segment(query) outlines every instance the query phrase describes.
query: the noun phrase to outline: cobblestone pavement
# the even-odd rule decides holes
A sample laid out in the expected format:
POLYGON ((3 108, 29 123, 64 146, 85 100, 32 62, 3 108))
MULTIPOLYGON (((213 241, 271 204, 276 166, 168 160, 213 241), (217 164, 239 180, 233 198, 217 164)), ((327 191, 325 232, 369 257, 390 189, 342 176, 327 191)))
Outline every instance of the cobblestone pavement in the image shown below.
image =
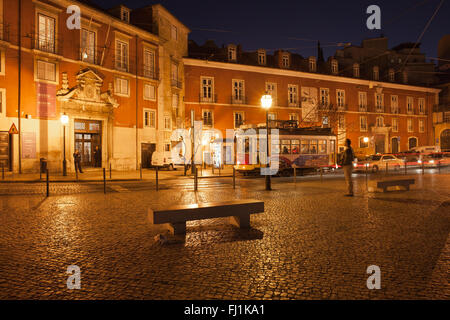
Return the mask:
MULTIPOLYGON (((409 192, 367 193, 366 179, 361 175, 355 178, 356 196, 352 198, 343 197, 345 186, 341 177, 328 177, 322 182, 318 179, 304 179, 294 184, 291 179, 273 179, 273 192, 264 191, 264 179, 239 180, 239 186, 234 190, 227 179, 207 182, 196 194, 187 186, 171 186, 158 192, 126 183, 111 184, 105 196, 100 185, 61 185, 68 188, 86 188, 86 192, 56 195, 46 198, 39 194, 19 193, 0 196, 0 299, 333 299, 450 299, 449 271, 450 259, 450 174, 425 174, 415 175, 416 183, 409 192), (252 230, 240 230, 230 226, 223 218, 188 223, 186 239, 176 238, 163 247, 155 243, 153 237, 164 230, 147 222, 147 209, 175 204, 234 199, 252 198, 265 200, 265 213, 251 216, 252 230), (66 289, 67 267, 73 263, 81 268, 81 290, 66 289), (381 290, 368 290, 366 269, 369 265, 378 265, 381 269, 381 290)), ((15 185, 8 188, 21 190, 15 185)))

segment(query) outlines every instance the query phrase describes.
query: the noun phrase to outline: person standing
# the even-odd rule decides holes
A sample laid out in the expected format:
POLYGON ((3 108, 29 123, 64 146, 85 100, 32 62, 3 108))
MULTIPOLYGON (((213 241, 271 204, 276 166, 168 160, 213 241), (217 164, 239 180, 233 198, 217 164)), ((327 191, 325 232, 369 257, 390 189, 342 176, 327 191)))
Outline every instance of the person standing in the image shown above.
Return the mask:
POLYGON ((354 152, 351 146, 351 141, 350 139, 346 139, 346 148, 343 153, 342 158, 342 165, 347 186, 348 192, 345 196, 350 196, 350 197, 354 195, 353 190, 353 183, 352 178, 353 164, 354 158, 355 160, 354 152))
POLYGON ((81 166, 81 155, 78 150, 75 150, 74 154, 73 155, 75 167, 75 171, 77 171, 77 170, 81 173, 83 173, 81 166))
POLYGON ((100 150, 99 146, 96 146, 94 151, 94 155, 95 167, 101 167, 101 148, 100 150))

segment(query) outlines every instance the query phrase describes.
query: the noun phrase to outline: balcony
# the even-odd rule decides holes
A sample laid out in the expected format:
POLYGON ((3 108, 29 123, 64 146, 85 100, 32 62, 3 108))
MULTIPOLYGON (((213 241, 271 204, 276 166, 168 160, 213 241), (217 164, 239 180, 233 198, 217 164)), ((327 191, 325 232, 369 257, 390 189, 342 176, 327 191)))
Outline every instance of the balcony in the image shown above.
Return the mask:
POLYGON ((241 96, 235 97, 237 96, 233 95, 230 98, 230 103, 233 104, 246 104, 247 100, 245 96, 241 96))
POLYGON ((149 79, 155 80, 159 80, 159 75, 154 68, 146 67, 148 66, 143 66, 141 73, 141 77, 142 76, 149 79))
POLYGON ((337 105, 337 111, 340 112, 347 111, 348 109, 348 105, 346 104, 342 104, 344 105, 337 105))
POLYGON ((171 79, 171 83, 172 87, 174 87, 180 89, 182 88, 182 82, 177 79, 171 79))
POLYGON ((9 31, 10 27, 9 24, 0 23, 0 43, 3 42, 8 42, 11 40, 9 39, 10 35, 9 31))
POLYGON ((391 113, 394 114, 399 114, 399 108, 397 107, 391 107, 391 113))
POLYGON ((58 55, 62 55, 62 41, 58 40, 55 36, 54 38, 46 36, 48 35, 34 34, 32 44, 33 49, 38 50, 42 52, 58 55))
POLYGON ((210 97, 206 97, 201 94, 199 94, 199 102, 202 103, 217 103, 217 94, 215 94, 210 97))
POLYGON ((318 105, 318 109, 321 111, 330 111, 333 107, 333 105, 329 103, 319 103, 318 105))
POLYGON ((384 106, 376 105, 375 108, 375 112, 382 113, 384 112, 384 106))
POLYGON ((359 112, 367 112, 368 110, 368 106, 366 105, 359 105, 359 112))
POLYGON ((299 108, 301 107, 299 102, 296 100, 292 100, 288 99, 287 104, 288 107, 295 108, 299 108))

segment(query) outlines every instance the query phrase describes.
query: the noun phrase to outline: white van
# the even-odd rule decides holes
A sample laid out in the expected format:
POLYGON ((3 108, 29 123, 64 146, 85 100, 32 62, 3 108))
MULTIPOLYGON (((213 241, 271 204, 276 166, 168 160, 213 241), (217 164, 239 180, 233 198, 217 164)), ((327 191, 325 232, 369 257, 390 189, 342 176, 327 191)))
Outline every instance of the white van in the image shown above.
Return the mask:
MULTIPOLYGON (((155 151, 152 155, 151 165, 154 167, 159 167, 166 168, 170 170, 176 170, 176 167, 184 167, 184 163, 174 163, 172 156, 171 151, 162 151, 164 152, 159 151, 155 151)), ((189 164, 188 167, 189 169, 189 164)))
POLYGON ((441 148, 438 146, 422 146, 418 147, 415 147, 410 150, 411 151, 418 153, 426 153, 424 154, 432 153, 436 153, 441 152, 441 148))

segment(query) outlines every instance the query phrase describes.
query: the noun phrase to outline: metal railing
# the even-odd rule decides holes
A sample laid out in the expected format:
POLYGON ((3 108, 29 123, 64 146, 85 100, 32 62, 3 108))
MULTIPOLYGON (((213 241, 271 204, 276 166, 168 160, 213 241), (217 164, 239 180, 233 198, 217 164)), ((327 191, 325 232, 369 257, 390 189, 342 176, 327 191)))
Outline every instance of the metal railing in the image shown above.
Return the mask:
POLYGON ((41 50, 39 51, 55 54, 61 55, 62 53, 62 40, 55 36, 53 37, 49 37, 46 35, 38 34, 34 34, 32 44, 34 49, 41 50))
POLYGON ((237 97, 233 95, 230 98, 231 105, 232 104, 246 104, 247 102, 247 98, 248 97, 244 96, 237 97))
POLYGON ((177 87, 175 88, 181 89, 182 87, 182 82, 177 79, 173 79, 172 77, 171 82, 172 87, 177 87))
POLYGON ((201 94, 199 94, 199 102, 208 103, 216 103, 217 101, 217 94, 215 94, 210 97, 205 97, 201 94))
POLYGON ((148 66, 143 66, 141 74, 144 77, 155 80, 159 80, 159 75, 154 68, 146 67, 148 66))

